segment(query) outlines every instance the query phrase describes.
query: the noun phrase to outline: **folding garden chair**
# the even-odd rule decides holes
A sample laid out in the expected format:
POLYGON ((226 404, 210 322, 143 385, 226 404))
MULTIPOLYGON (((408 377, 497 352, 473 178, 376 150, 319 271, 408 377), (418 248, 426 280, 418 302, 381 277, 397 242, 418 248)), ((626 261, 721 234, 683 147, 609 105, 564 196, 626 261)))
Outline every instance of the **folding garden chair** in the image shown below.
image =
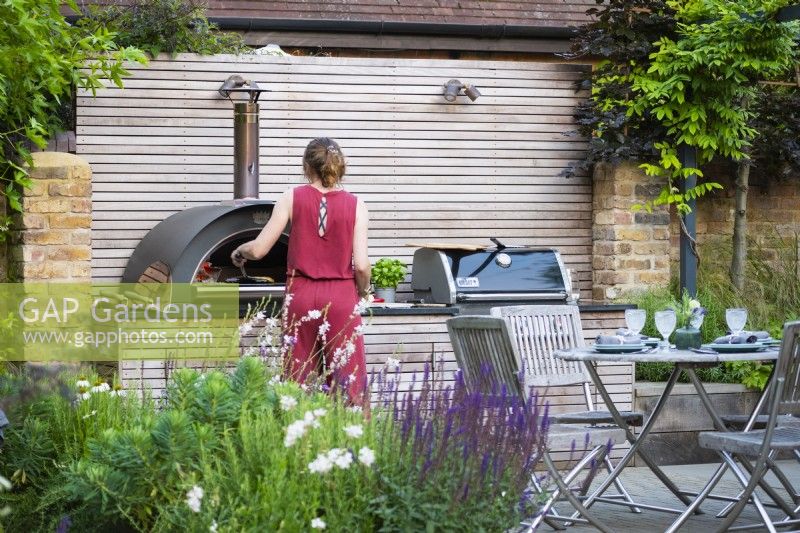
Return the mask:
MULTIPOLYGON (((754 504, 765 527, 771 531, 800 524, 800 509, 794 506, 794 502, 775 501, 781 508, 790 511, 784 519, 774 523, 768 514, 764 503, 755 491, 772 465, 773 452, 781 450, 800 450, 800 428, 796 424, 784 425, 780 422, 785 419, 781 415, 800 415, 800 321, 784 324, 783 338, 770 389, 768 400, 767 422, 764 429, 732 432, 728 431, 700 432, 698 439, 699 445, 704 448, 716 450, 744 489, 739 498, 719 528, 719 532, 741 529, 753 529, 754 525, 730 527, 748 503, 754 504), (755 466, 747 462, 747 458, 755 458, 755 466)), ((715 477, 701 492, 701 498, 712 490, 719 478, 715 477)))
MULTIPOLYGON (((617 427, 606 427, 596 426, 584 428, 573 425, 552 424, 548 429, 547 444, 544 454, 543 461, 557 488, 547 495, 536 517, 526 525, 531 532, 544 521, 556 529, 564 529, 556 520, 568 522, 586 521, 601 531, 612 531, 607 526, 592 516, 569 487, 587 466, 605 458, 611 444, 625 441, 624 431, 617 427), (561 473, 550 455, 550 449, 567 449, 580 442, 587 442, 585 453, 569 471, 561 473), (559 515, 552 510, 555 502, 563 498, 571 503, 583 520, 559 515)), ((521 367, 521 360, 509 327, 502 318, 485 316, 460 316, 447 320, 447 327, 457 362, 463 374, 466 385, 471 388, 485 387, 487 375, 496 386, 505 386, 508 393, 523 397, 519 371, 521 367)), ((534 476, 531 489, 541 494, 545 492, 534 476)), ((584 484, 587 487, 596 472, 593 468, 584 484)))
MULTIPOLYGON (((616 424, 609 411, 596 409, 590 389, 591 379, 582 363, 575 361, 566 361, 555 357, 552 352, 585 346, 578 306, 572 305, 525 305, 515 306, 493 307, 490 311, 491 315, 503 318, 507 323, 518 351, 522 359, 523 371, 523 393, 527 394, 532 388, 540 390, 544 387, 582 384, 586 410, 550 415, 554 422, 562 424, 587 424, 591 426, 616 424)), ((616 479, 614 483, 619 494, 607 494, 605 498, 623 500, 617 503, 628 505, 633 512, 641 512, 620 480, 616 479)), ((621 410, 621 415, 629 426, 640 426, 643 421, 643 414, 621 410)), ((610 473, 614 465, 606 455, 603 462, 610 473)))

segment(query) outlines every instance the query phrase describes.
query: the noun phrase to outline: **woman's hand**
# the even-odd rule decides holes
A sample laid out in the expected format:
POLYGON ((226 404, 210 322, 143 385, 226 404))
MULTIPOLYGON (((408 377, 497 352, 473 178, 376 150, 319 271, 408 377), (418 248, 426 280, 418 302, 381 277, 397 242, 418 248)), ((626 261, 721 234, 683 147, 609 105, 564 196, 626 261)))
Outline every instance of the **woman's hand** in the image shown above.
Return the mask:
POLYGON ((233 263, 236 267, 242 267, 247 260, 238 247, 231 253, 231 259, 233 263))

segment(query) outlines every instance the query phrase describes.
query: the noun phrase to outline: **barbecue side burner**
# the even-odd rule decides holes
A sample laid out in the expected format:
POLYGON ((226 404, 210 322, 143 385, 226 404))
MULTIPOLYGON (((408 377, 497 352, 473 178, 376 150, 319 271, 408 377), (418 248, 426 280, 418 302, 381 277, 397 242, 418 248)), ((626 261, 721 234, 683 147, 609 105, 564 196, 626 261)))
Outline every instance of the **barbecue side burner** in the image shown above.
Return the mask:
POLYGON ((571 282, 558 251, 553 249, 499 246, 478 251, 470 251, 453 249, 443 250, 428 248, 420 248, 414 253, 411 285, 416 299, 424 303, 448 304, 458 306, 462 313, 485 314, 491 306, 534 304, 555 304, 574 303, 571 294, 571 282))

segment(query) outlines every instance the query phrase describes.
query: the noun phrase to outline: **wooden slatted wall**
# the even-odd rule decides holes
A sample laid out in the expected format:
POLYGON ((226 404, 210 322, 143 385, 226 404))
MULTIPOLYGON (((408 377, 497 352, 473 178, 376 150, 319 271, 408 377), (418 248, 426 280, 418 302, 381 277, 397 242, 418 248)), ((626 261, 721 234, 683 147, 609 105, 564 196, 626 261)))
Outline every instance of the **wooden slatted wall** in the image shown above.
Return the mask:
POLYGON ((286 188, 302 182, 301 153, 311 137, 326 135, 339 140, 349 161, 346 187, 366 200, 371 212, 370 257, 396 256, 410 261, 414 249, 403 246, 408 241, 487 243, 488 236, 519 244, 559 248, 584 298, 591 297, 591 188, 588 176, 566 179, 558 174, 585 149, 586 140, 564 135, 574 128, 572 108, 583 96, 572 89, 584 66, 547 63, 308 57, 220 56, 202 57, 188 54, 154 59, 148 67, 133 67, 123 89, 109 88, 98 91, 96 98, 79 94, 77 117, 77 150, 93 168, 93 277, 105 280, 118 280, 134 247, 149 229, 172 213, 192 206, 216 203, 232 197, 232 105, 216 91, 229 74, 240 74, 271 91, 261 97, 261 198, 274 199, 286 188), (452 104, 442 98, 442 84, 453 77, 477 86, 483 95, 473 103, 462 95, 452 104))

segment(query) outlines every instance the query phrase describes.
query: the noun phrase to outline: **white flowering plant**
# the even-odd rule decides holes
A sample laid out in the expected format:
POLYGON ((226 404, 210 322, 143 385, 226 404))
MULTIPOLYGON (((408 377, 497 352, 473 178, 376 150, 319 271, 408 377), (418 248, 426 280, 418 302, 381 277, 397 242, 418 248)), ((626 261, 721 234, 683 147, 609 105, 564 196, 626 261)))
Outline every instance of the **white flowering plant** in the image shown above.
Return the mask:
POLYGON ((685 288, 679 301, 674 301, 669 305, 676 312, 677 323, 677 327, 681 328, 685 328, 689 327, 698 328, 702 325, 703 319, 706 313, 706 310, 697 299, 693 298, 685 288))
POLYGON ((108 431, 96 437, 85 457, 68 469, 69 492, 86 509, 99 514, 98 523, 107 524, 113 519, 128 523, 132 529, 206 531, 213 527, 219 531, 262 530, 309 531, 313 520, 317 527, 335 531, 364 530, 369 520, 369 500, 375 493, 376 469, 380 460, 374 426, 362 413, 350 409, 339 396, 315 391, 305 391, 295 382, 271 379, 271 368, 258 357, 243 357, 233 372, 208 371, 203 378, 196 370, 180 369, 173 372, 161 410, 146 418, 135 428, 108 431), (103 488, 114 486, 110 493, 103 488))

